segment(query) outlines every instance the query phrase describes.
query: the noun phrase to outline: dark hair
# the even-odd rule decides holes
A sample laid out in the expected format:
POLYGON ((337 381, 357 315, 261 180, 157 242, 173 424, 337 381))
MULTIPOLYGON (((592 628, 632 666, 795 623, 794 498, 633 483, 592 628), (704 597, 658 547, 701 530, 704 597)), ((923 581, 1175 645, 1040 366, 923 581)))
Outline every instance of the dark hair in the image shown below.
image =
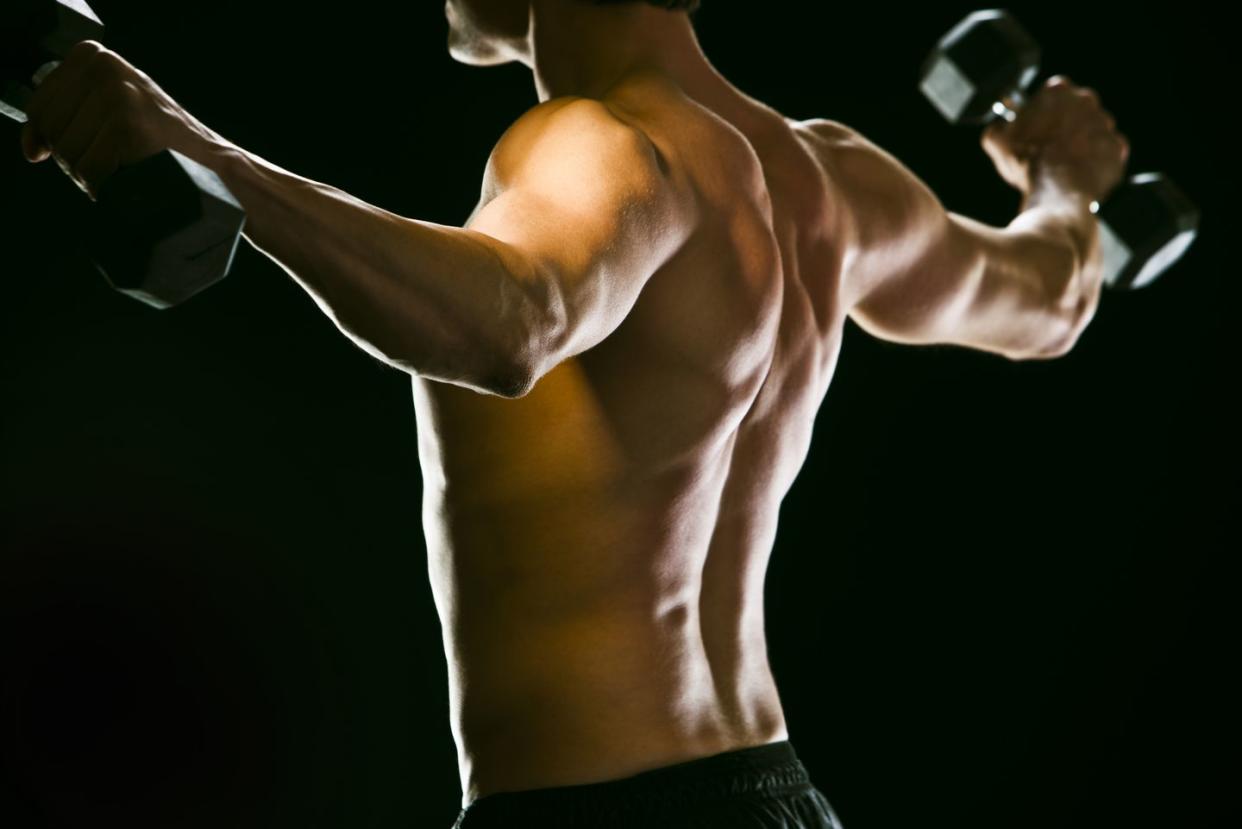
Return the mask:
MULTIPOLYGON (((697 11, 700 4, 700 0, 645 0, 648 4, 661 8, 672 10, 683 10, 691 12, 697 11)), ((591 0, 597 5, 618 4, 636 2, 641 2, 644 0, 591 0)))

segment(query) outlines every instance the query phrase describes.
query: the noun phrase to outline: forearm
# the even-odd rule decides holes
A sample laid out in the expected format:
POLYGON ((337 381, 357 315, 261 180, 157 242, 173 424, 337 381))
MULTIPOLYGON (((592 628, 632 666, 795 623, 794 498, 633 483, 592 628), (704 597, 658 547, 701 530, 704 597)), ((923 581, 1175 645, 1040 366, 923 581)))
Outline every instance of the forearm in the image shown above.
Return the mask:
POLYGON ((1082 193, 1059 184, 1049 176, 1038 179, 1023 199, 1020 213, 1008 226, 1009 230, 1028 234, 1038 242, 1032 244, 1035 264, 1052 287, 1051 294, 1066 311, 1073 313, 1080 307, 1087 292, 1099 288, 1094 269, 1098 267, 1098 223, 1090 208, 1091 200, 1082 193))
POLYGON ((526 294, 518 277, 498 254, 492 240, 476 232, 397 216, 330 186, 297 176, 229 143, 217 142, 198 159, 215 170, 246 210, 245 238, 284 269, 307 293, 344 334, 372 356, 402 371, 495 394, 512 383, 508 375, 514 328, 528 313, 526 294))
POLYGON ((1018 359, 1044 358, 1064 355, 1072 348, 1083 327, 1087 296, 1093 284, 1098 292, 1098 279, 1093 279, 1091 268, 1097 263, 1092 254, 1098 244, 1096 222, 1087 198, 1049 182, 1032 190, 1023 200, 1021 212, 1004 229, 981 228, 978 223, 970 222, 984 245, 985 276, 981 284, 993 286, 1019 286, 1014 292, 1016 306, 1013 313, 1001 315, 1007 329, 1003 338, 1010 342, 1005 354, 1018 359))

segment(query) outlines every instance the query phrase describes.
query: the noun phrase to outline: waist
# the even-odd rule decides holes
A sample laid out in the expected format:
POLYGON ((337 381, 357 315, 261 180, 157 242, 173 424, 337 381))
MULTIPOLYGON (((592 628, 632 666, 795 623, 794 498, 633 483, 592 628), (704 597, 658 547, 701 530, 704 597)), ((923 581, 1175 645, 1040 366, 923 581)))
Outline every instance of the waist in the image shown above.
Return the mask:
POLYGON ((523 656, 488 663, 450 660, 451 712, 467 799, 489 793, 595 783, 744 746, 768 742, 785 736, 785 721, 775 683, 763 652, 747 654, 737 670, 714 674, 698 637, 665 637, 623 637, 615 634, 562 643, 560 647, 520 648, 523 656))
POLYGON ((637 818, 652 810, 660 810, 688 803, 727 797, 780 796, 810 790, 812 783, 791 742, 783 738, 776 741, 747 745, 645 770, 623 777, 591 783, 492 793, 475 798, 467 807, 473 816, 497 815, 520 824, 522 815, 553 814, 587 820, 593 815, 607 813, 613 817, 631 816, 637 818))

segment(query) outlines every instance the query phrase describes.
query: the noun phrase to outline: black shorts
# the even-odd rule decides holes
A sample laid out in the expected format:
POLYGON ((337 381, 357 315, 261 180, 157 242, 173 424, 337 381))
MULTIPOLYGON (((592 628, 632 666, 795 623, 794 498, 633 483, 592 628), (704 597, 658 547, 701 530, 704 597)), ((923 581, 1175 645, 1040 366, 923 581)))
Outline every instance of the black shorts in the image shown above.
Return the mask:
POLYGON ((452 829, 489 829, 493 827, 570 827, 656 829, 738 828, 842 829, 825 796, 811 784, 808 774, 788 740, 731 751, 646 771, 629 777, 596 783, 488 794, 475 800, 460 812, 452 829))

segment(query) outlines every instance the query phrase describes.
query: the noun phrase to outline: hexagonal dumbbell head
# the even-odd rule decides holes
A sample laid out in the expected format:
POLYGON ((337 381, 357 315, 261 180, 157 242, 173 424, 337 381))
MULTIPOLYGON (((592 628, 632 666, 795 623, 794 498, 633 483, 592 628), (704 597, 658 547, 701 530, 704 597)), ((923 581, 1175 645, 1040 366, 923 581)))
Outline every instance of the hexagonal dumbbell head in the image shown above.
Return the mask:
POLYGON ((114 288, 159 309, 178 304, 226 276, 240 240, 245 217, 242 207, 213 171, 175 151, 169 149, 117 171, 100 186, 90 243, 92 260, 114 288))
POLYGON ((0 113, 20 122, 26 122, 25 108, 33 92, 32 79, 38 69, 49 62, 62 60, 74 44, 86 40, 102 40, 104 32, 103 25, 88 6, 80 0, 4 0, 0 10, 0 113))
POLYGON ((1171 180, 1159 173, 1144 173, 1131 178, 1102 204, 1098 213, 1105 283, 1109 288, 1136 289, 1147 285, 1179 259, 1196 237, 1200 218, 1198 209, 1171 180))
POLYGON ((1039 71, 1041 51, 1037 42, 1003 9, 977 11, 969 15, 942 38, 925 60, 921 72, 920 89, 945 118, 955 124, 984 124, 997 117, 996 104, 1007 98, 1019 100, 1039 71))

